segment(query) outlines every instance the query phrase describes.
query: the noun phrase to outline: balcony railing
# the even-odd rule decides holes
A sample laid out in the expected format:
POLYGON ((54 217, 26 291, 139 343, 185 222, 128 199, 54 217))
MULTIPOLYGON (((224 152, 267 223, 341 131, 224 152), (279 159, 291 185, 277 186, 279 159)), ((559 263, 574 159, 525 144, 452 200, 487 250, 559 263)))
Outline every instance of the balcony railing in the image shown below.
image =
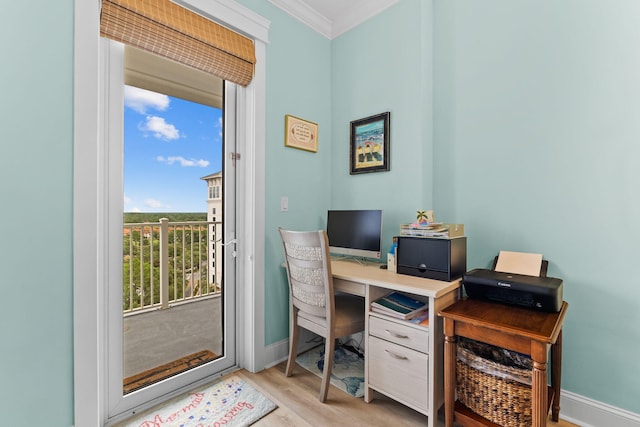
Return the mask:
POLYGON ((126 223, 123 228, 123 313, 127 314, 154 308, 167 308, 173 304, 209 297, 221 293, 222 223, 205 221, 171 222, 164 218, 157 223, 126 223))

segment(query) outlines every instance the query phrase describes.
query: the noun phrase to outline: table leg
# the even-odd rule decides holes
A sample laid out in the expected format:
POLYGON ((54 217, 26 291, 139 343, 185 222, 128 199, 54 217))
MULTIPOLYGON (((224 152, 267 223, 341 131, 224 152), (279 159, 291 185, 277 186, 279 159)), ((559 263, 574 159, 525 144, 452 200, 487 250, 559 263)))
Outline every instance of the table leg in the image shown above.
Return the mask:
POLYGON ((455 394, 456 382, 456 337, 454 333, 454 320, 445 317, 444 322, 444 332, 445 336, 444 340, 444 383, 445 417, 445 423, 446 427, 453 427, 454 419, 455 394))
POLYGON ((533 362, 532 385, 532 427, 545 427, 547 418, 547 376, 548 346, 544 343, 534 341, 532 344, 532 350, 531 354, 533 362))
POLYGON ((552 348, 551 375, 554 394, 552 408, 552 420, 557 423, 559 419, 560 405, 561 375, 562 359, 562 330, 560 330, 558 337, 552 348))

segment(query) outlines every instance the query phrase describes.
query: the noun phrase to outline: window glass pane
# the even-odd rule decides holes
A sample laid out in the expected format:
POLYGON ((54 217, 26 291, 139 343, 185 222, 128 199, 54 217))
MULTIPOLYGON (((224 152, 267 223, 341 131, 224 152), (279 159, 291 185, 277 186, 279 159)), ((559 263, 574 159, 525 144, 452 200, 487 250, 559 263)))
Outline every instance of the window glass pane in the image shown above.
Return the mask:
POLYGON ((223 249, 215 243, 216 226, 208 216, 212 188, 216 199, 220 188, 212 185, 211 177, 222 170, 222 110, 133 86, 125 86, 124 170, 123 289, 123 392, 129 393, 223 356, 221 293, 221 272, 215 271, 215 260, 223 249))

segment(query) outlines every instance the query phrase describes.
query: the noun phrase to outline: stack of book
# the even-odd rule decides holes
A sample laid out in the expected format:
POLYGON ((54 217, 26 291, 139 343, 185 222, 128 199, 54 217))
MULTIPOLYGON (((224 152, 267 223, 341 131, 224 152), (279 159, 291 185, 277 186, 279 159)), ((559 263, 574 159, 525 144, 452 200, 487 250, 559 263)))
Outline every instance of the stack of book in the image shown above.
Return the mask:
POLYGON ((450 238, 464 236, 464 224, 445 224, 440 222, 436 223, 426 223, 400 224, 400 236, 427 237, 450 238))
POLYGON ((394 292, 377 299, 371 303, 371 311, 384 314, 400 319, 407 320, 424 315, 428 310, 428 303, 417 299, 411 296, 398 292, 394 292))
POLYGON ((411 323, 425 327, 429 327, 429 310, 427 309, 422 312, 414 317, 407 320, 411 323))

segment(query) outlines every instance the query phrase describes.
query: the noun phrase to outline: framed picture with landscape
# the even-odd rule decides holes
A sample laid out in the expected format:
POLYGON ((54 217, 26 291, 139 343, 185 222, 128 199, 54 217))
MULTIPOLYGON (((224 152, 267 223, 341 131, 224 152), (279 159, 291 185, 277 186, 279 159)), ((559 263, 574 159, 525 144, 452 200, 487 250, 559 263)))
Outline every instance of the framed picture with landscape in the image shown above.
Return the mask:
POLYGON ((390 149, 390 112, 386 112, 357 120, 351 121, 350 142, 350 175, 372 172, 389 171, 390 169, 389 155, 390 149))

